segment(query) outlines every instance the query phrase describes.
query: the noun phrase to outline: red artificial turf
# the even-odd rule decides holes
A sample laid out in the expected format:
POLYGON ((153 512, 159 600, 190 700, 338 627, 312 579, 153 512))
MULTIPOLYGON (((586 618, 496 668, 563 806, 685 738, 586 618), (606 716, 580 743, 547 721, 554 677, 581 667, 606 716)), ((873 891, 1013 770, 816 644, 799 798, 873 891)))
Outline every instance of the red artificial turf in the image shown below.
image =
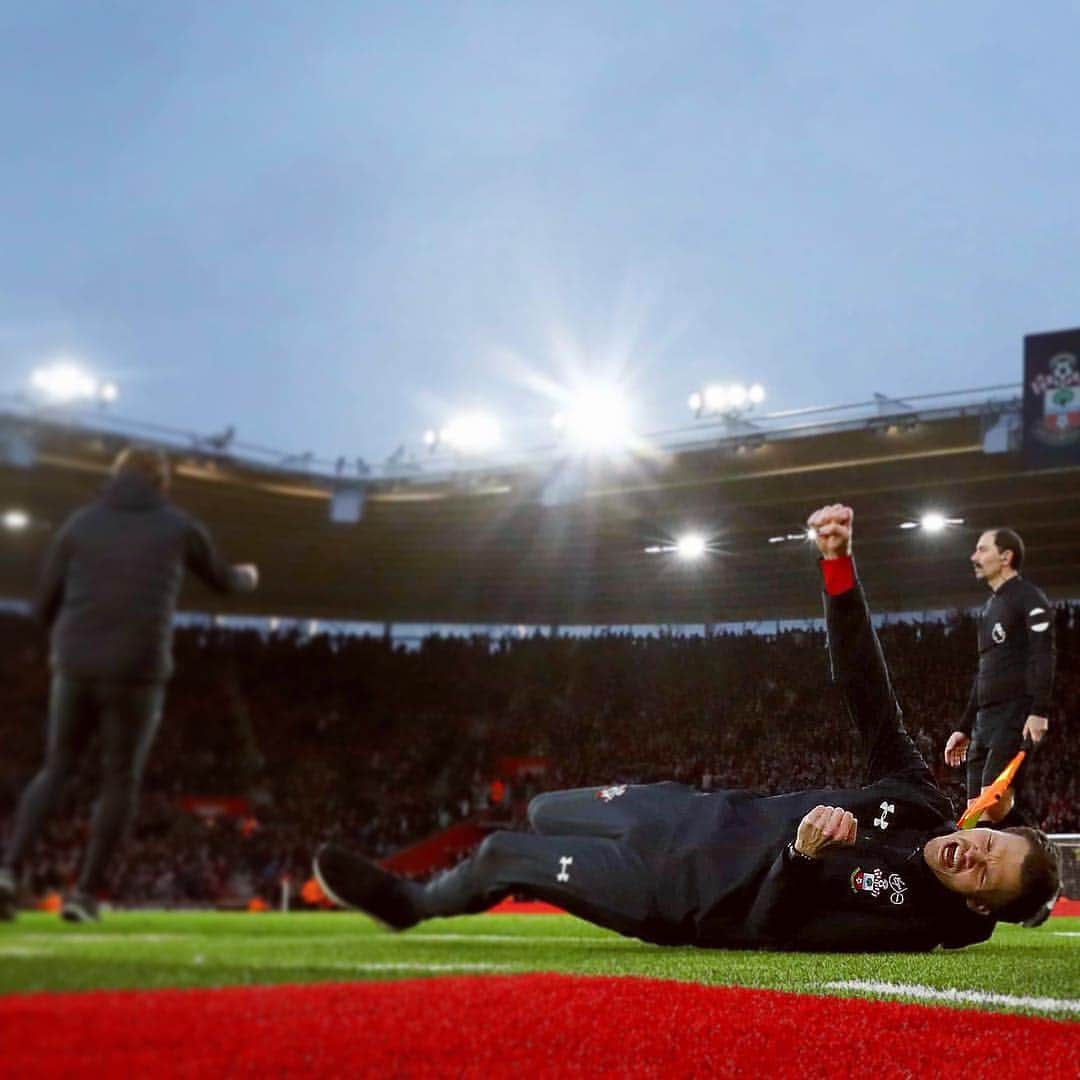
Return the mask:
POLYGON ((555 914, 562 915, 567 913, 562 909, 542 901, 525 900, 521 901, 508 897, 492 908, 488 910, 487 914, 555 914))
POLYGON ((631 978, 594 978, 547 974, 269 987, 19 995, 0 999, 0 1072, 9 1077, 92 1076, 217 1077, 316 1074, 327 1076, 596 1076, 768 1075, 772 1077, 871 1076, 875 1079, 978 1073, 1000 1078, 1080 1075, 1080 1029, 1076 1024, 1004 1014, 631 978))

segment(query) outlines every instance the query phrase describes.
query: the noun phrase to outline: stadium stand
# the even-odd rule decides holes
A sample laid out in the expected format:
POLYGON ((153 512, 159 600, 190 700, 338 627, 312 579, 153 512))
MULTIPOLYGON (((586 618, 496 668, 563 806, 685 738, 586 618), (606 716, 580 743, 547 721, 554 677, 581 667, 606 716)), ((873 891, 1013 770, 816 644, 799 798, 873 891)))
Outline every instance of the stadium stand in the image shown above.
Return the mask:
MULTIPOLYGON (((808 508, 843 496, 858 507, 860 571, 877 613, 892 613, 882 635, 912 730, 935 767, 965 700, 975 666, 974 626, 964 611, 982 599, 964 564, 981 524, 1011 522, 1026 536, 1031 575, 1058 605, 1059 670, 1051 740, 1030 771, 1029 808, 1049 832, 1080 829, 1075 720, 1080 684, 1076 666, 1080 580, 1080 468, 1027 473, 1013 436, 1020 405, 1012 387, 848 409, 806 410, 750 432, 699 431, 631 461, 593 470, 573 499, 550 498, 561 462, 550 458, 347 476, 328 466, 287 461, 262 450, 90 415, 51 415, 0 402, 0 505, 25 510, 25 526, 1 533, 0 596, 12 612, 0 615, 0 674, 7 690, 0 725, 0 827, 7 829, 18 789, 40 759, 47 679, 42 638, 16 611, 29 596, 51 529, 98 491, 112 454, 132 437, 159 445, 174 458, 176 500, 208 523, 227 551, 242 551, 261 566, 264 588, 241 603, 185 587, 181 608, 208 617, 178 632, 178 673, 147 779, 136 833, 115 867, 109 890, 126 903, 241 903, 257 895, 277 903, 283 879, 299 890, 317 842, 336 837, 383 858, 460 824, 465 834, 520 820, 526 798, 542 788, 674 778, 708 789, 734 785, 772 791, 859 779, 826 676, 816 572, 798 538, 808 508), (683 520, 708 526, 713 542, 705 562, 686 566, 649 552, 683 520), (898 527, 931 506, 963 518, 967 524, 925 537, 898 527), (515 638, 423 636, 423 625, 521 626, 515 638), (334 622, 372 624, 381 637, 337 634, 334 622), (574 626, 610 629, 591 637, 561 637, 553 631, 574 626), (642 624, 673 632, 638 637, 611 629, 642 624), (224 628, 218 616, 250 618, 253 629, 224 628), (352 496, 353 517, 335 514, 340 494, 352 496), (325 633, 298 632, 296 620, 318 620, 325 633), (533 770, 505 767, 506 758, 543 763, 533 770), (771 633, 725 632, 741 621, 771 633), (419 624, 408 649, 397 644, 419 624)), ((87 828, 92 777, 82 776, 34 857, 28 879, 38 896, 70 883, 87 828)), ((460 844, 444 843, 438 860, 460 855, 460 844)), ((944 777, 960 800, 959 777, 944 777)))
MULTIPOLYGON (((823 783, 858 783, 844 719, 828 686, 822 635, 816 631, 681 637, 640 637, 612 634, 588 638, 428 638, 414 651, 374 638, 189 628, 178 634, 178 671, 163 731, 151 763, 136 833, 116 864, 109 891, 125 904, 238 904, 259 896, 277 905, 283 877, 300 886, 317 843, 335 837, 382 857, 451 826, 519 823, 526 800, 542 788, 675 778, 707 789, 735 786, 774 792, 823 783), (227 813, 202 817, 191 808, 228 797, 227 813), (534 772, 501 776, 506 759, 536 762, 534 772), (506 795, 493 806, 492 780, 503 781, 506 795)), ((941 747, 964 703, 972 674, 974 631, 971 617, 961 614, 939 622, 894 622, 881 630, 910 729, 960 805, 961 783, 941 762, 941 747)), ((1048 832, 1080 831, 1080 768, 1075 727, 1080 704, 1080 667, 1068 660, 1080 650, 1080 605, 1057 608, 1059 664, 1051 742, 1035 758, 1026 793, 1031 813, 1048 832)), ((0 721, 0 827, 7 828, 18 788, 39 760, 47 673, 40 636, 25 618, 0 616, 0 669, 9 705, 0 721)), ((93 776, 83 775, 32 858, 28 883, 39 897, 69 884, 88 824, 93 776)))

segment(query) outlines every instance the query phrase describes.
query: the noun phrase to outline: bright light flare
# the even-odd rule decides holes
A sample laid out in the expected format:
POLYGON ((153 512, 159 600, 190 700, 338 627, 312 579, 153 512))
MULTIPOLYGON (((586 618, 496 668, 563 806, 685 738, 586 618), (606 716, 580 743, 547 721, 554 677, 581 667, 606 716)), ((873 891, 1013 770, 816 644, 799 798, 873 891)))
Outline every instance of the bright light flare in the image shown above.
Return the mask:
POLYGON ((705 554, 707 547, 706 539, 700 534, 693 533, 684 535, 676 539, 675 550, 679 557, 688 560, 698 559, 705 554))
POLYGON ((30 379, 31 387, 45 397, 55 402, 62 403, 95 398, 98 393, 98 381, 73 363, 61 362, 46 368, 40 368, 33 372, 30 379))
POLYGON ((476 412, 461 415, 452 420, 438 435, 438 441, 452 449, 466 454, 487 452, 499 446, 502 441, 501 427, 496 419, 487 414, 476 412))
POLYGON ((964 518, 948 517, 939 512, 933 511, 923 514, 919 520, 902 522, 899 527, 905 530, 920 528, 930 533, 941 533, 947 526, 964 524, 964 518))
POLYGON ((631 441, 630 410, 622 392, 616 387, 597 384, 577 390, 567 408, 552 419, 553 426, 573 444, 584 451, 596 453, 621 450, 631 441))
POLYGON ((101 402, 105 404, 110 404, 116 401, 119 395, 119 389, 116 382, 108 381, 101 384, 98 392, 98 396, 101 402))
POLYGON ((769 537, 769 543, 787 543, 793 540, 804 540, 808 543, 813 543, 818 537, 818 530, 810 528, 806 528, 799 532, 786 532, 781 536, 773 537, 769 537))
POLYGON ((28 513, 20 509, 10 509, 3 513, 1 520, 4 528, 10 531, 23 531, 30 525, 30 517, 28 513))

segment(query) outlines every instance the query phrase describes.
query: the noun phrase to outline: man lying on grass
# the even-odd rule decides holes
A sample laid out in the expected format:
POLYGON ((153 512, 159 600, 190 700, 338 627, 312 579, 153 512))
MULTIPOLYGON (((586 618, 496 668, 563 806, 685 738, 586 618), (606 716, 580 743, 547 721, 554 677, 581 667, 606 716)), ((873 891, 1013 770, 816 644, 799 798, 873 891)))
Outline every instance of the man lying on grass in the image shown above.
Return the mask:
POLYGON ((952 807, 908 735, 851 555, 853 511, 839 504, 818 510, 809 519, 821 557, 831 669, 859 735, 867 785, 854 790, 820 789, 768 797, 741 790, 702 793, 681 784, 623 785, 547 793, 534 798, 528 814, 535 833, 496 832, 485 839, 473 856, 425 886, 401 879, 336 845, 325 845, 316 856, 315 873, 332 901, 364 911, 399 931, 430 917, 482 912, 512 893, 550 902, 600 926, 654 943, 739 948, 913 951, 966 946, 990 938, 997 920, 1020 922, 1036 919, 1057 894, 1059 877, 1056 853, 1043 833, 1028 828, 956 830, 952 807))

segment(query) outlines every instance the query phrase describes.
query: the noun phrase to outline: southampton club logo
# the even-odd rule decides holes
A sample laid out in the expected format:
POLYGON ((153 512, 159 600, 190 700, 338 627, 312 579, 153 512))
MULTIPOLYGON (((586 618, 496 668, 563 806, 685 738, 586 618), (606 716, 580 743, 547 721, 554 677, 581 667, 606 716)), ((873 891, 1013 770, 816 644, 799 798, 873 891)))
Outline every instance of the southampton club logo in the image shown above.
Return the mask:
POLYGON ((870 894, 875 900, 887 893, 890 903, 896 905, 903 905, 907 886, 899 874, 892 874, 887 877, 881 869, 865 870, 856 867, 850 878, 852 890, 857 894, 870 894))
POLYGON ((627 790, 627 784, 620 784, 601 789, 597 792, 596 798, 608 803, 616 798, 625 794, 627 790))
POLYGON ((1006 638, 1006 632, 1001 622, 996 622, 992 628, 991 637, 995 644, 1001 644, 1005 642, 1006 638))
POLYGON ((1061 352, 1050 358, 1047 371, 1034 377, 1030 385, 1032 393, 1042 401, 1042 418, 1031 426, 1031 433, 1037 439, 1048 446, 1061 447, 1073 444, 1080 439, 1080 363, 1073 353, 1061 352))

